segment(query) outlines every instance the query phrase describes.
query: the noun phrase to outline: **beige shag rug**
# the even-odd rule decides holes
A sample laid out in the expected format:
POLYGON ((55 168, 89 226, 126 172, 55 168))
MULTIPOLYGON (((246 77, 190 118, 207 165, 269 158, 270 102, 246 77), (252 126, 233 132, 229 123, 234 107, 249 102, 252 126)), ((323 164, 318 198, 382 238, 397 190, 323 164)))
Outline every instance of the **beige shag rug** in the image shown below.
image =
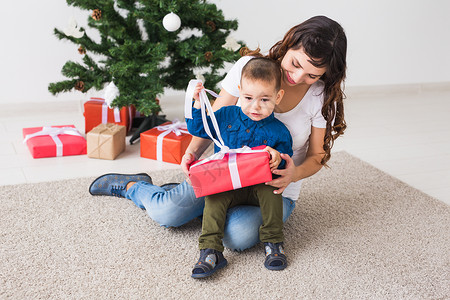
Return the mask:
MULTIPOLYGON (((450 207, 420 192, 344 152, 333 154, 331 169, 324 169, 304 182, 302 193, 293 214, 285 225, 285 246, 289 261, 289 267, 283 271, 267 271, 263 265, 263 247, 259 245, 240 253, 224 250, 230 265, 209 279, 197 280, 190 278, 191 269, 198 257, 197 240, 201 230, 200 220, 195 220, 183 227, 166 229, 159 226, 129 200, 110 197, 93 197, 88 192, 88 187, 93 178, 86 178, 46 183, 17 185, 0 187, 0 299, 450 299, 450 207)), ((150 172, 158 184, 183 178, 179 172, 150 172)))

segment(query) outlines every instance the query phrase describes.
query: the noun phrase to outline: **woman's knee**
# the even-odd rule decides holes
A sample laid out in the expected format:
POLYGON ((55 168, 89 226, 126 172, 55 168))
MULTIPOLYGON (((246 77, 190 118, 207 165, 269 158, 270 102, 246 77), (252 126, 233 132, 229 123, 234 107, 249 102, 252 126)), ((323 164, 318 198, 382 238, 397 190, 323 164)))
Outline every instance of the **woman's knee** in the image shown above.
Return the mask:
POLYGON ((196 214, 190 213, 188 209, 184 208, 178 208, 170 211, 164 210, 165 211, 160 210, 156 211, 147 211, 150 218, 161 226, 168 228, 169 227, 179 227, 187 223, 202 214, 196 214))
POLYGON ((190 205, 187 205, 187 203, 181 202, 176 203, 169 201, 164 205, 160 206, 154 209, 147 210, 148 215, 156 222, 162 226, 167 227, 178 227, 185 224, 194 219, 202 215, 204 207, 204 202, 194 203, 191 201, 189 201, 190 205))
POLYGON ((178 227, 194 219, 202 214, 204 206, 204 198, 196 198, 192 190, 184 182, 173 189, 156 194, 146 207, 149 217, 162 226, 167 227, 178 227))
POLYGON ((295 201, 292 200, 286 197, 283 197, 283 222, 286 222, 289 217, 292 213, 295 207, 295 201))
POLYGON ((259 242, 259 229, 262 223, 260 208, 255 206, 238 206, 230 209, 227 214, 227 220, 225 225, 225 229, 223 241, 224 246, 232 250, 241 251, 252 247, 259 242))
POLYGON ((246 249, 250 248, 257 244, 259 241, 259 236, 258 231, 255 232, 257 233, 253 232, 249 234, 229 235, 225 234, 223 241, 223 243, 224 247, 231 249, 229 250, 238 251, 242 251, 246 249))

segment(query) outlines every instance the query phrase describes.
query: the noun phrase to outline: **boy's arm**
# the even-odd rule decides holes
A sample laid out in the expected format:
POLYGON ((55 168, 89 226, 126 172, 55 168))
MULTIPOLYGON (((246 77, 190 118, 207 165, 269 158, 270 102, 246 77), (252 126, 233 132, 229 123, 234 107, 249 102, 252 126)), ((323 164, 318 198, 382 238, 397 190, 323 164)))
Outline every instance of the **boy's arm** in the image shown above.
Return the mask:
MULTIPOLYGON (((193 108, 192 115, 192 119, 186 118, 186 122, 188 130, 191 135, 207 139, 211 139, 210 136, 206 133, 203 122, 201 113, 201 109, 193 108)), ((226 111, 225 111, 227 107, 224 107, 214 112, 214 114, 219 125, 220 128, 221 120, 226 120, 226 111)), ((210 116, 206 115, 208 125, 211 133, 216 140, 218 138, 215 130, 210 116)))
POLYGON ((285 166, 285 160, 282 160, 280 154, 283 153, 292 156, 293 154, 292 146, 293 146, 292 138, 289 132, 286 127, 287 130, 281 131, 285 133, 279 135, 279 139, 273 148, 267 147, 264 149, 269 152, 271 156, 270 163, 270 167, 272 171, 276 169, 283 169, 285 166))
MULTIPOLYGON (((186 122, 189 133, 194 136, 207 139, 211 139, 211 137, 207 134, 203 124, 199 94, 203 88, 203 84, 200 82, 196 85, 193 96, 194 100, 192 111, 192 119, 186 118, 186 122)), ((217 135, 214 129, 210 116, 206 115, 207 121, 210 131, 214 138, 217 138, 217 135)), ((221 116, 221 111, 219 108, 214 114, 219 123, 221 116)))
MULTIPOLYGON (((210 139, 204 128, 200 109, 193 108, 192 115, 192 119, 186 118, 186 122, 188 130, 191 135, 207 139, 210 139)), ((212 124, 211 120, 209 116, 207 116, 207 119, 209 127, 212 128, 212 124)), ((213 129, 211 132, 213 133, 213 129)))

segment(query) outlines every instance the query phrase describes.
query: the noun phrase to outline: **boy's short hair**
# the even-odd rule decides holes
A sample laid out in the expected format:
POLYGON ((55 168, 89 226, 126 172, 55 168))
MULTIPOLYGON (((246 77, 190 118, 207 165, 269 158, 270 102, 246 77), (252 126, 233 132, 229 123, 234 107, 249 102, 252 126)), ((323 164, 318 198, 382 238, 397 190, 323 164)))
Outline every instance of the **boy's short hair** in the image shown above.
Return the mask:
POLYGON ((241 81, 243 77, 253 80, 260 80, 269 83, 275 84, 276 91, 279 91, 281 87, 281 69, 279 63, 271 59, 264 57, 257 57, 249 60, 243 68, 242 70, 241 81))

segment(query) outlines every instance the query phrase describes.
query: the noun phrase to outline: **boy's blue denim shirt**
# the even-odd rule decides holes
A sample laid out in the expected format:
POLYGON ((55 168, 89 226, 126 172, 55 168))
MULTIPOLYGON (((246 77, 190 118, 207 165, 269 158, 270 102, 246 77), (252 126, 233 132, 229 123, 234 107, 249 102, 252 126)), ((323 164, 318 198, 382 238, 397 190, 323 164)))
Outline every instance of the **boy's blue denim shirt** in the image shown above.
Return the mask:
MULTIPOLYGON (((226 106, 221 108, 214 113, 217 121, 222 138, 226 146, 232 149, 240 148, 244 146, 254 147, 263 145, 271 147, 279 152, 292 156, 292 138, 288 129, 282 122, 275 118, 273 113, 268 117, 259 121, 254 121, 244 114, 239 106, 226 106)), ((203 124, 200 109, 193 108, 192 119, 186 119, 188 130, 193 136, 210 139, 205 130, 203 124)), ((213 136, 217 139, 217 135, 215 131, 210 117, 207 116, 209 127, 213 136)), ((284 168, 285 162, 283 159, 278 168, 284 168)), ((215 152, 219 152, 219 148, 216 144, 214 147, 215 152)))

